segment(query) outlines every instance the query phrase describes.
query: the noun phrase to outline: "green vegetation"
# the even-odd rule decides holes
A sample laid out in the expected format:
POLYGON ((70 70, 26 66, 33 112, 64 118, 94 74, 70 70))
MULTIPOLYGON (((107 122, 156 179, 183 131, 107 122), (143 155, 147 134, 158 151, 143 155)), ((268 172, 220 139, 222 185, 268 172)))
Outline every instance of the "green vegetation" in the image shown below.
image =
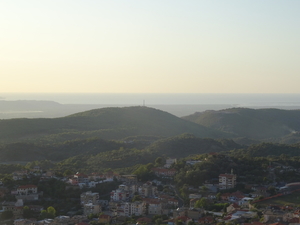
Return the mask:
POLYGON ((300 130, 300 110, 261 109, 234 108, 217 111, 206 111, 202 113, 196 113, 182 118, 187 120, 204 126, 233 134, 239 137, 245 137, 255 139, 263 139, 271 141, 289 141, 286 143, 292 143, 292 141, 300 142, 299 133, 296 132, 300 130), (292 137, 289 136, 292 134, 297 134, 292 137))
POLYGON ((270 199, 255 203, 259 209, 260 208, 266 207, 272 205, 293 205, 299 207, 300 203, 300 192, 294 192, 294 193, 287 195, 280 196, 272 199, 270 199))
POLYGON ((122 108, 105 108, 87 111, 82 113, 78 113, 70 116, 52 119, 18 119, 0 120, 0 142, 13 142, 26 140, 27 141, 33 141, 36 143, 50 143, 61 142, 69 140, 73 140, 78 138, 82 139, 94 137, 100 137, 104 139, 122 139, 131 136, 141 135, 162 136, 168 137, 178 135, 187 132, 192 133, 199 137, 210 137, 214 138, 223 137, 230 137, 227 134, 187 121, 165 112, 151 108, 145 107, 126 107, 122 108))

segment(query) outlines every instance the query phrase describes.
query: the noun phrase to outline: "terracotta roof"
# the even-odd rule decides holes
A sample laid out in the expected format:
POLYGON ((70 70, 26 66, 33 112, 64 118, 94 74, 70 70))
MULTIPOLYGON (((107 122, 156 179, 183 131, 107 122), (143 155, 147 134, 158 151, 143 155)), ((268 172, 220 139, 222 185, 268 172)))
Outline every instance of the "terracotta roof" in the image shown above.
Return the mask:
POLYGON ((159 199, 145 198, 144 197, 143 202, 145 202, 149 204, 160 204, 161 202, 159 199))
POLYGON ((185 222, 191 218, 184 216, 179 216, 181 217, 177 217, 176 220, 180 220, 185 222))
POLYGON ((288 221, 290 223, 299 223, 300 221, 300 219, 298 218, 293 218, 288 221))
POLYGON ((199 223, 212 223, 214 220, 215 219, 211 216, 205 216, 207 217, 203 217, 198 220, 199 223))
POLYGON ((37 188, 37 186, 35 185, 21 185, 23 186, 19 186, 18 189, 22 189, 31 188, 37 188))
POLYGON ((150 218, 144 217, 142 217, 140 218, 135 221, 140 222, 150 223, 152 220, 150 218))

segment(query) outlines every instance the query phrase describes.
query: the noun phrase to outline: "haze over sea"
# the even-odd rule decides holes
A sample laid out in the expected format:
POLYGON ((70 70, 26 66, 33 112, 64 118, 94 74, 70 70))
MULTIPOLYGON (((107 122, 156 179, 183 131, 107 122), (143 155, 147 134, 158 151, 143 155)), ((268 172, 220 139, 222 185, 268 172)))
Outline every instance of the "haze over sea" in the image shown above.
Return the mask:
POLYGON ((61 117, 76 113, 93 109, 109 107, 140 106, 144 105, 165 111, 180 117, 189 115, 198 112, 202 112, 208 110, 219 110, 237 107, 256 108, 300 109, 300 94, 197 94, 185 94, 179 93, 169 94, 131 93, 133 94, 123 93, 35 93, 0 93, 0 119, 21 118, 36 118, 41 117, 48 118, 61 117), (60 104, 53 104, 55 102, 60 104))
POLYGON ((211 93, 213 94, 201 93, 159 93, 155 94, 151 93, 79 93, 0 93, 0 99, 8 101, 23 100, 37 100, 54 101, 63 104, 94 104, 117 105, 143 105, 143 104, 151 106, 152 105, 228 105, 233 105, 236 107, 293 107, 291 108, 300 107, 300 94, 229 94, 211 93))

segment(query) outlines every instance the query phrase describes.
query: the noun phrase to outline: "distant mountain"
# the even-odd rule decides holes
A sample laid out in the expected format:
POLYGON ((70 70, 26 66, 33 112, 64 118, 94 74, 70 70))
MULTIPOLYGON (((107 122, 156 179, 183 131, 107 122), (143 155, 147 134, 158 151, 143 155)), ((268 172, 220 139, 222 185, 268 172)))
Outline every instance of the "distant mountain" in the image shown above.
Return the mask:
POLYGON ((298 133, 300 130, 300 110, 291 110, 269 109, 259 109, 237 108, 233 108, 217 111, 207 111, 193 114, 188 116, 182 117, 184 119, 204 126, 233 134, 240 137, 246 137, 252 139, 268 139, 272 138, 272 141, 277 141, 287 135, 294 133, 298 133))
MULTIPOLYGON (((53 101, 37 100, 24 100, 10 101, 2 100, 0 96, 0 119, 27 118, 56 118, 66 116, 72 114, 89 110, 102 108, 113 107, 127 107, 131 105, 126 104, 61 104, 53 101)), ((170 113, 177 116, 182 116, 187 115, 193 113, 197 111, 204 111, 208 109, 217 110, 231 107, 231 105, 220 105, 216 104, 210 105, 205 104, 195 105, 175 105, 147 105, 150 107, 162 110, 170 113)))
POLYGON ((46 140, 48 137, 51 142, 70 140, 78 138, 100 137, 104 139, 121 139, 131 136, 144 135, 148 135, 169 137, 185 133, 190 133, 199 137, 222 138, 231 137, 228 134, 179 118, 169 113, 156 109, 145 107, 126 107, 122 108, 105 108, 92 110, 64 117, 51 119, 18 119, 0 120, 0 141, 5 141, 42 140, 46 140))

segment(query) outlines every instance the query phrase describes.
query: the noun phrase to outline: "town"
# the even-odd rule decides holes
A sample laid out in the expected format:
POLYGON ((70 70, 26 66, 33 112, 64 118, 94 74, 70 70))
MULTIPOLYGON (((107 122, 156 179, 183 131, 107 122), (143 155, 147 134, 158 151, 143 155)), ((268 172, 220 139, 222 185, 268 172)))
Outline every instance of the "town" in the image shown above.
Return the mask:
MULTIPOLYGON (((198 165, 207 163, 207 157, 200 160, 189 160, 178 162, 177 158, 168 158, 164 159, 160 158, 155 161, 161 166, 149 168, 150 180, 140 179, 138 174, 121 174, 111 171, 86 174, 78 172, 74 174, 68 173, 63 176, 56 176, 55 171, 49 170, 36 166, 29 170, 14 171, 11 175, 11 180, 2 179, 0 191, 2 209, 1 214, 1 224, 27 225, 44 224, 54 225, 73 224, 153 224, 158 225, 162 224, 173 225, 214 224, 292 224, 300 224, 300 209, 297 204, 275 204, 270 201, 285 197, 294 198, 299 198, 300 183, 281 183, 276 174, 292 172, 298 173, 299 168, 277 164, 267 166, 263 174, 267 176, 267 182, 249 183, 237 175, 232 168, 229 173, 223 172, 217 177, 209 177, 202 185, 197 187, 185 184, 181 186, 175 183, 175 176, 179 173, 178 165, 184 162, 184 166, 191 169, 198 165)), ((212 153, 210 157, 215 158, 224 156, 212 153)))

